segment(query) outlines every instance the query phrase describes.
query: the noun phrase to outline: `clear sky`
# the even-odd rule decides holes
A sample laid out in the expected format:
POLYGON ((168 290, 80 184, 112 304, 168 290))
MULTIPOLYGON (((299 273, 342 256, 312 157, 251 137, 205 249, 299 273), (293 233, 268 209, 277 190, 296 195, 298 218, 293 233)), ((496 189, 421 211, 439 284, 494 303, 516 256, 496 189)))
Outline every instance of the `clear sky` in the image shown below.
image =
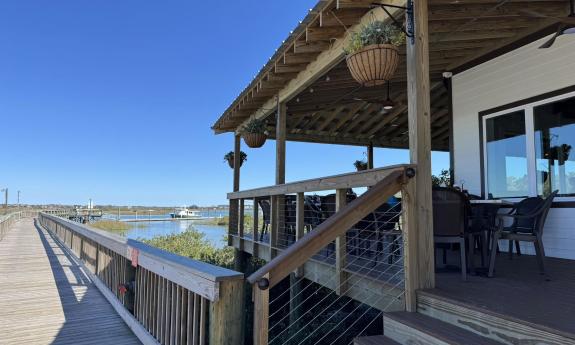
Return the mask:
MULTIPOLYGON (((52 203, 85 204, 90 197, 98 204, 153 205, 217 204, 226 202, 225 194, 231 189, 232 172, 221 157, 234 146, 231 134, 214 136, 210 126, 254 76, 316 0, 267 1, 259 0, 214 2, 210 1, 170 0, 160 1, 110 0, 87 1, 69 0, 20 0, 0 2, 0 140, 1 144, 0 187, 10 189, 10 203, 16 202, 16 190, 21 190, 23 203, 52 203)), ((352 171, 352 162, 363 157, 364 148, 315 144, 287 143, 287 181, 352 171)), ((241 148, 248 153, 248 161, 242 170, 241 188, 271 185, 274 181, 274 142, 269 140, 263 149, 241 148)), ((409 161, 407 151, 375 150, 376 166, 409 161)), ((449 167, 447 154, 435 154, 433 171, 449 167)))

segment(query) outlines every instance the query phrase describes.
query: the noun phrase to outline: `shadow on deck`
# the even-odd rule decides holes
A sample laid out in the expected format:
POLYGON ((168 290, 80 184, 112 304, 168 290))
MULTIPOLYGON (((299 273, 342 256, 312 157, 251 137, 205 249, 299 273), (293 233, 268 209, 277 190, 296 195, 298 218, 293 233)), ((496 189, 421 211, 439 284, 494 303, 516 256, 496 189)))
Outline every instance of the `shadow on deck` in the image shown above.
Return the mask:
POLYGON ((2 259, 11 260, 0 265, 0 296, 2 300, 0 307, 3 311, 0 324, 1 344, 100 344, 104 343, 125 344, 141 344, 139 341, 87 276, 77 261, 47 232, 30 220, 23 220, 12 229, 0 245, 4 253, 18 253, 2 259))

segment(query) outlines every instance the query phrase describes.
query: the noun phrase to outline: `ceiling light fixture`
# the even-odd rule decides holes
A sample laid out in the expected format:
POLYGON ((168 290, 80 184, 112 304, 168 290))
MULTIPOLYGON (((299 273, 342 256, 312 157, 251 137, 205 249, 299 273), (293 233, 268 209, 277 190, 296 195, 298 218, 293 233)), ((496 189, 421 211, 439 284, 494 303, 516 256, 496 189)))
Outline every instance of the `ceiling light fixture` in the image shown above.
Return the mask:
POLYGON ((386 110, 391 110, 393 109, 395 105, 393 101, 390 98, 390 83, 388 80, 387 85, 387 96, 386 100, 382 102, 383 109, 386 110))

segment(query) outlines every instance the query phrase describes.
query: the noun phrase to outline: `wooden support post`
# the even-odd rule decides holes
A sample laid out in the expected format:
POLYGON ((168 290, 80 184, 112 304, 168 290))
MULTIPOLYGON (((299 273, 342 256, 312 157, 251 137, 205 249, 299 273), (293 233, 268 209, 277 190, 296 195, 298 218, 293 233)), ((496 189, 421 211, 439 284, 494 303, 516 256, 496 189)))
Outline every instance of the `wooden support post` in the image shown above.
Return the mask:
POLYGON ((426 288, 433 288, 435 284, 433 248, 433 230, 432 207, 430 112, 429 46, 428 29, 428 0, 418 0, 413 2, 414 40, 407 38, 408 110, 410 161, 416 165, 416 176, 408 182, 404 207, 406 211, 406 234, 404 242, 407 247, 405 251, 406 307, 408 311, 416 311, 415 290, 426 288))
POLYGON ((374 149, 373 144, 369 144, 367 148, 367 154, 368 162, 367 160, 368 165, 368 169, 373 169, 374 167, 374 149))
MULTIPOLYGON (((228 245, 231 246, 233 245, 233 240, 231 235, 237 235, 239 231, 238 228, 239 224, 238 223, 239 201, 236 199, 231 199, 230 202, 229 214, 228 235, 228 245)), ((239 191, 240 187, 240 165, 241 159, 240 155, 241 149, 241 137, 238 135, 234 135, 234 158, 233 181, 233 192, 239 191)), ((235 259, 240 255, 238 249, 235 249, 234 253, 235 259)))
MULTIPOLYGON (((254 311, 254 320, 253 335, 254 345, 268 345, 269 312, 269 289, 263 290, 259 288, 257 282, 253 287, 254 311)), ((264 277, 269 279, 269 274, 264 277)))
MULTIPOLYGON (((336 280, 335 284, 336 290, 336 294, 340 295, 344 294, 347 290, 346 286, 347 276, 345 270, 347 263, 347 243, 346 239, 347 233, 345 233, 335 239, 336 243, 335 247, 336 253, 336 280)), ((346 205, 346 199, 347 189, 337 189, 336 192, 336 203, 335 208, 337 212, 346 205)))
POLYGON ((285 173, 286 151, 286 103, 278 103, 276 118, 276 184, 285 184, 285 173))
POLYGON ((259 209, 258 198, 254 196, 253 201, 253 249, 252 253, 253 257, 258 257, 259 245, 257 242, 259 239, 259 209))
MULTIPOLYGON (((277 105, 276 120, 276 185, 284 184, 285 182, 286 145, 286 103, 278 103, 277 105)), ((273 212, 275 217, 271 227, 273 232, 275 227, 275 234, 272 246, 277 248, 278 241, 280 234, 282 239, 283 244, 287 245, 288 235, 285 225, 285 196, 275 196, 275 212, 273 212)), ((276 256, 276 251, 272 249, 272 258, 276 256)))
POLYGON ((240 177, 241 155, 241 139, 240 135, 235 135, 234 140, 234 158, 233 181, 233 191, 235 192, 240 190, 240 177))
POLYGON ((243 344, 244 334, 244 317, 245 313, 244 302, 244 280, 224 280, 220 282, 220 291, 219 298, 216 302, 210 303, 209 320, 209 345, 230 345, 243 344))

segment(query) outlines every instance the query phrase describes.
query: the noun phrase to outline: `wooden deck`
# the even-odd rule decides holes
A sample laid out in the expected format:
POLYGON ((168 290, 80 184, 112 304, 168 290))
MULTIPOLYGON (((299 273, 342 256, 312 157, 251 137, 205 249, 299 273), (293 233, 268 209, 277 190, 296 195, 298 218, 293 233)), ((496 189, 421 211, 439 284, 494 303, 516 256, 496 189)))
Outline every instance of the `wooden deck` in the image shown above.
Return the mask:
POLYGON ((575 339, 575 265, 573 261, 553 258, 547 258, 546 263, 551 280, 547 282, 539 273, 536 258, 528 255, 514 256, 512 261, 508 259, 507 253, 500 253, 497 259, 495 277, 470 276, 468 282, 462 282, 459 272, 449 273, 440 273, 436 275, 437 284, 435 289, 425 291, 427 293, 443 297, 463 303, 509 318, 558 334, 575 339))
POLYGON ((140 342, 91 281, 76 260, 44 230, 35 226, 32 219, 24 219, 15 225, 0 243, 0 344, 113 344, 117 345, 132 344, 140 344, 140 342))

